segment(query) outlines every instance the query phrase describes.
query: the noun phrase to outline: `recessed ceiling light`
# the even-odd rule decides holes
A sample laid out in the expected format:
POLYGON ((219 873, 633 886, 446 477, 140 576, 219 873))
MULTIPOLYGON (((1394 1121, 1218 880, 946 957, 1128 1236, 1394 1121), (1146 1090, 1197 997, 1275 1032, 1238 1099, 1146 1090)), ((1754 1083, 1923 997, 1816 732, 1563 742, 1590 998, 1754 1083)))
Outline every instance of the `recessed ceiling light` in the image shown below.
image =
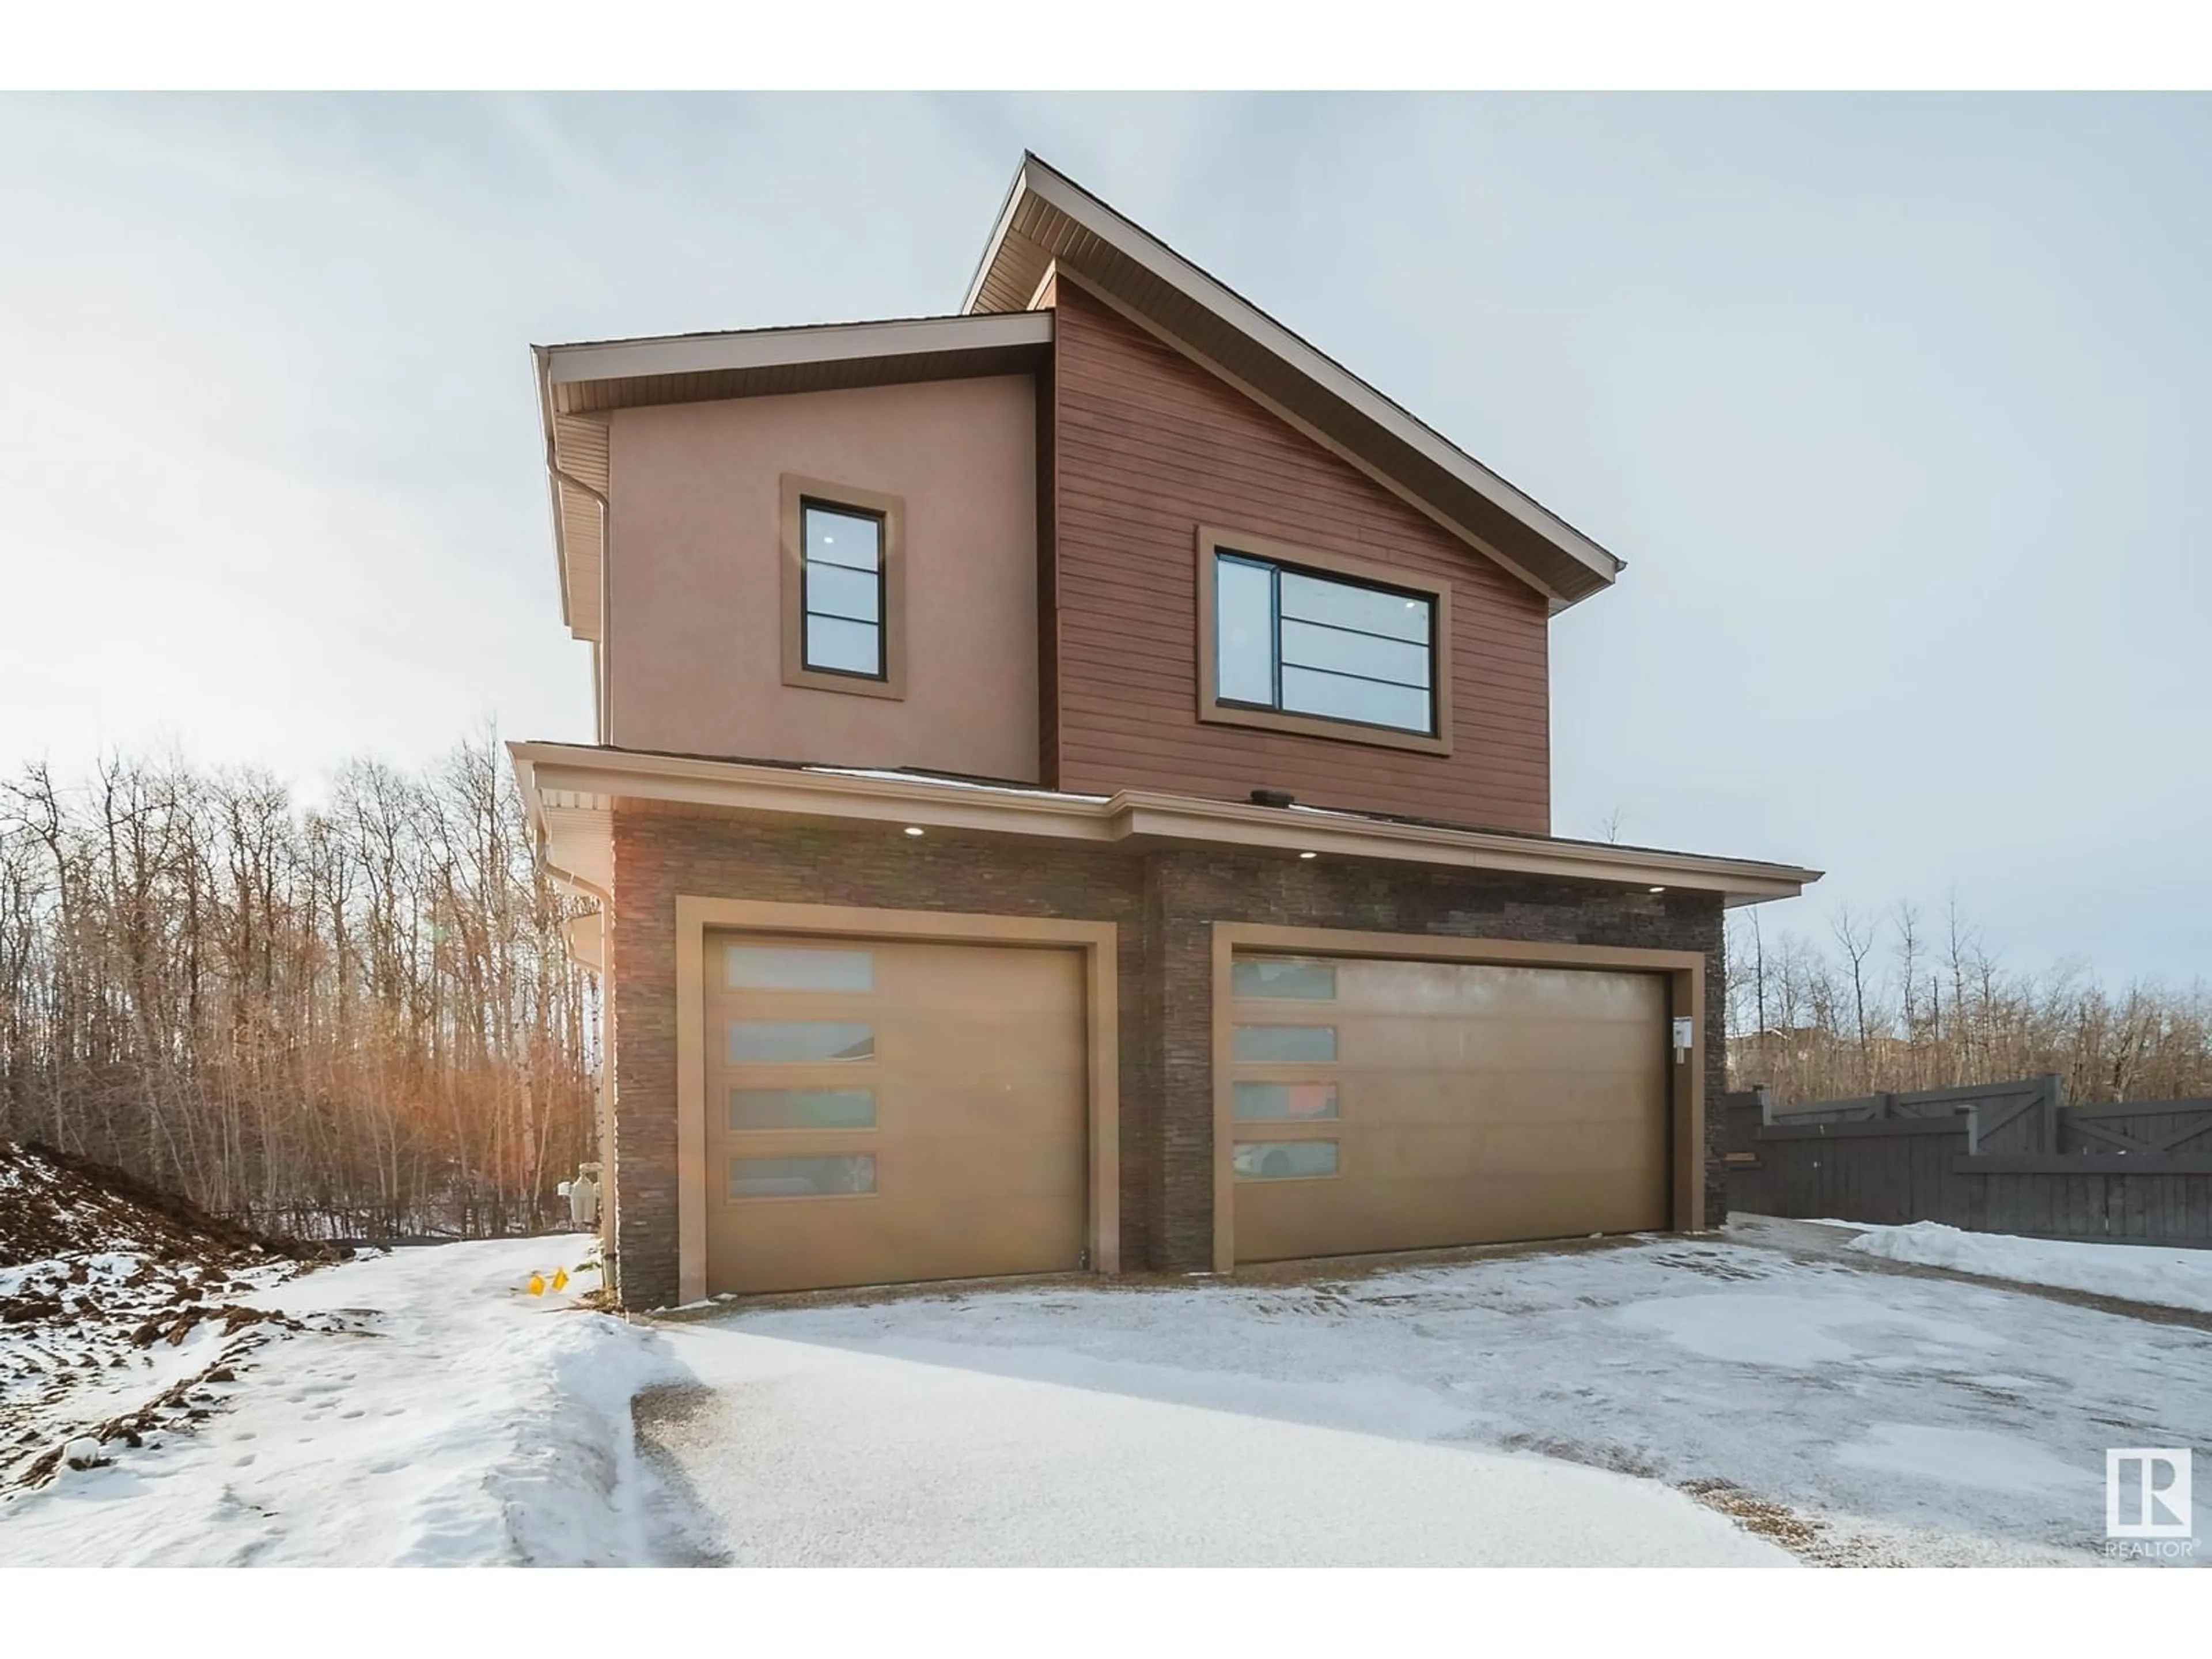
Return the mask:
POLYGON ((925 833, 923 827, 910 825, 904 828, 903 834, 910 837, 921 837, 925 833))
POLYGON ((1316 859, 1318 854, 1310 850, 1299 853, 1298 857, 1302 860, 1308 860, 1316 859))
POLYGON ((1663 894, 1668 890, 1667 887, 1656 885, 1649 888, 1649 892, 1655 895, 1663 894))

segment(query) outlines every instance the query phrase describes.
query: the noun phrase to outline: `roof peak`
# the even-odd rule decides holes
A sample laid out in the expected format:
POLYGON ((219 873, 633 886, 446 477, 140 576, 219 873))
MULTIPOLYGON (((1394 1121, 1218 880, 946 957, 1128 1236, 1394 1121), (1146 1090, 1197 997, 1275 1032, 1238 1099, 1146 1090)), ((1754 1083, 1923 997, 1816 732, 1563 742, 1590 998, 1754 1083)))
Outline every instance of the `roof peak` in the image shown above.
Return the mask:
POLYGON ((1133 316, 1174 346, 1300 428, 1564 607, 1609 586, 1625 562, 1339 363, 1026 148, 962 302, 966 313, 1028 309, 1047 272, 1057 267, 1133 316))

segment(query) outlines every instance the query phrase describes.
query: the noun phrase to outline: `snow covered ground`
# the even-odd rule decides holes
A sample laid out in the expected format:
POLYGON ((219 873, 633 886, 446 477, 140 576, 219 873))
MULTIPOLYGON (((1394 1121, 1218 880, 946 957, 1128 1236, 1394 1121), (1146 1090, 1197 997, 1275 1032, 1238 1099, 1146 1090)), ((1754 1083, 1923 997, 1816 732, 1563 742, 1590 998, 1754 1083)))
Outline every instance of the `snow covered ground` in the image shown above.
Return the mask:
POLYGON ((533 1299, 523 1289, 531 1274, 581 1266, 588 1240, 562 1237, 410 1249, 307 1273, 239 1299, 282 1310, 302 1327, 274 1337, 236 1366, 234 1378, 197 1390, 203 1418, 131 1448, 115 1440, 99 1449, 106 1465, 64 1470, 50 1486, 0 1492, 0 1559, 13 1565, 597 1565, 644 1559, 629 1401, 637 1389, 665 1376, 665 1358, 650 1331, 576 1308, 576 1294, 597 1283, 586 1272, 564 1292, 533 1299))
POLYGON ((1359 1277, 1162 1289, 1059 1285, 740 1312, 665 1332, 692 1385, 655 1397, 641 1414, 653 1466, 670 1485, 657 1513, 694 1519, 657 1548, 736 1562, 1187 1562, 1735 1559, 1742 1540, 1697 1528, 1668 1487, 1693 1491, 1810 1561, 1944 1565, 2100 1562, 2106 1447, 2190 1445, 2212 1420, 2212 1331, 1829 1255, 1732 1242, 1661 1240, 1514 1254, 1359 1277))
MULTIPOLYGON (((1797 1249, 1784 1224, 1735 1241, 1648 1239, 1263 1282, 981 1287, 631 1324, 574 1305, 591 1277, 540 1299, 524 1293, 530 1274, 584 1261, 578 1237, 420 1248, 223 1292, 239 1305, 282 1311, 226 1376, 194 1384, 187 1414, 43 1486, 0 1491, 0 1559, 15 1564, 787 1564, 2099 1563, 2106 1447, 2188 1445, 2212 1419, 2212 1318, 2179 1311, 2148 1317, 1847 1254, 1834 1239, 1797 1249)), ((205 1322, 157 1365, 199 1365, 205 1322)))
POLYGON ((2022 1284, 2065 1289, 2212 1315, 2212 1250, 2154 1248, 2111 1243, 2069 1243, 1964 1231, 1939 1223, 1923 1222, 1900 1226, 1866 1226, 1841 1222, 1820 1224, 1850 1227, 1860 1235, 1844 1248, 1886 1260, 1942 1268, 2022 1284))
POLYGON ((964 1362, 900 1352, 866 1352, 726 1328, 693 1328, 672 1334, 693 1382, 647 1400, 641 1414, 665 1485, 659 1548, 671 1559, 763 1565, 1791 1565, 1788 1553, 1667 1486, 1540 1455, 1502 1454, 1296 1421, 1249 1408, 1218 1409, 1106 1387, 996 1375, 964 1362))

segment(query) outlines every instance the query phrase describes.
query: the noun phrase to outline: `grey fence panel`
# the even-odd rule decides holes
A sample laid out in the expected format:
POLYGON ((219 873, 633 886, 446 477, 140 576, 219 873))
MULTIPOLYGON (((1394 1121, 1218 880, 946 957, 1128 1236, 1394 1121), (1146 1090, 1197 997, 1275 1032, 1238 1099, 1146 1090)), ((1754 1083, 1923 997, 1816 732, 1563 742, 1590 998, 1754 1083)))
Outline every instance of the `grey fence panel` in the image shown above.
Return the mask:
POLYGON ((1771 1108, 1775 1121, 1796 1123, 1872 1121, 1886 1117, 1888 1096, 1877 1095, 1832 1101, 1787 1106, 1777 1106, 1771 1108))
POLYGON ((1724 1160, 1732 1211, 1889 1225, 1929 1219, 1969 1230, 2077 1240, 2212 1246, 2212 1099, 2065 1109, 2055 1076, 2021 1081, 1778 1107, 1763 1089, 1723 1096, 1724 1160))
POLYGON ((2090 1152, 2212 1152, 2212 1100, 2193 1099, 2171 1102, 2136 1103, 2122 1105, 2071 1108, 2061 1114, 2061 1141, 2054 1150, 2090 1152))

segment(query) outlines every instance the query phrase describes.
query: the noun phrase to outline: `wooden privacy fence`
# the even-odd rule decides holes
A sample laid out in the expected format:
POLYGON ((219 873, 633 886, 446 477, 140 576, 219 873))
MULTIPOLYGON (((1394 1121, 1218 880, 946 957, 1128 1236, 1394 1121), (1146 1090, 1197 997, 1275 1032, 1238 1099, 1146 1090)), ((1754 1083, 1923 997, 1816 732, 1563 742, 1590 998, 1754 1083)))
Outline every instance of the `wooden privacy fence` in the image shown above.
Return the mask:
POLYGON ((1778 1107, 1765 1087, 1723 1097, 1729 1207, 1735 1212, 1887 1224, 1932 1220, 1968 1230, 2071 1240, 2212 1246, 2212 1098, 2067 1107, 2056 1075, 2028 1080, 1778 1107))

